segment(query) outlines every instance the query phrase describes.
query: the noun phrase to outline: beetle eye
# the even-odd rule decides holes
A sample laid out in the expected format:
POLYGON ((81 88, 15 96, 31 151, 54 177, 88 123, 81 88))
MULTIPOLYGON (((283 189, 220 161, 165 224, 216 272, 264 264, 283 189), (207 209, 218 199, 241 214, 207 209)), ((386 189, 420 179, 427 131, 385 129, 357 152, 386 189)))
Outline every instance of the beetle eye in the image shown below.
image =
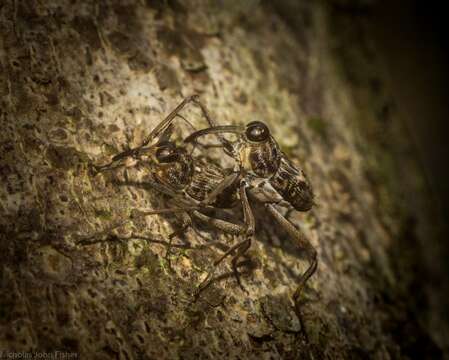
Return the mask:
POLYGON ((268 127, 263 123, 259 121, 253 121, 255 122, 250 122, 247 126, 245 134, 248 139, 249 140, 255 142, 260 142, 264 141, 268 139, 270 134, 269 131, 268 127))
POLYGON ((178 155, 175 148, 168 146, 164 147, 160 147, 156 152, 156 157, 160 164, 161 163, 170 163, 175 161, 178 159, 178 155))

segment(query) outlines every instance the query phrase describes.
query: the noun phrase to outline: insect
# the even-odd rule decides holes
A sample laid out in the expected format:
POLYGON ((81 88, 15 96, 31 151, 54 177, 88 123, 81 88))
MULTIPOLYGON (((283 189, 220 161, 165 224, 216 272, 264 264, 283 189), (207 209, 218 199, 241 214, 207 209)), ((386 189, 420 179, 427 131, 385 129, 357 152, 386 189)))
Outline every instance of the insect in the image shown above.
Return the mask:
MULTIPOLYGON (((179 112, 190 102, 194 102, 200 105, 203 115, 212 123, 205 107, 201 104, 195 95, 187 98, 170 113, 150 134, 139 147, 127 150, 114 156, 111 162, 105 165, 95 167, 96 172, 101 172, 115 169, 125 166, 143 166, 150 171, 150 179, 144 182, 152 188, 169 197, 172 207, 141 212, 141 215, 150 215, 164 213, 186 212, 189 216, 229 234, 239 235, 245 232, 250 225, 236 224, 204 214, 204 210, 233 208, 238 205, 239 197, 246 197, 246 194, 239 193, 239 173, 224 169, 209 162, 204 158, 193 157, 184 145, 177 145, 170 140, 173 130, 172 126, 175 118, 180 117, 179 112), (126 161, 130 158, 134 160, 130 165, 126 161)), ((214 263, 214 267, 235 250, 240 247, 240 243, 228 250, 219 260, 214 263)), ((210 273, 198 288, 197 295, 208 285, 212 273, 210 273)), ((191 221, 185 221, 185 225, 180 231, 173 233, 170 237, 170 244, 173 237, 191 225, 191 221)))
POLYGON ((261 202, 279 225, 295 240, 299 246, 307 255, 309 266, 302 275, 293 296, 296 314, 300 317, 299 304, 299 297, 308 279, 315 273, 318 263, 316 250, 291 222, 286 219, 276 207, 285 207, 304 212, 310 210, 314 204, 314 195, 311 185, 304 172, 296 167, 280 149, 278 144, 270 133, 269 129, 262 121, 253 121, 243 127, 230 125, 226 126, 218 126, 209 121, 210 127, 194 132, 183 141, 187 143, 198 143, 198 139, 209 134, 215 134, 219 137, 225 153, 232 157, 236 163, 236 170, 238 174, 240 199, 244 210, 244 220, 246 225, 245 238, 241 243, 233 260, 234 271, 238 274, 235 265, 239 257, 243 256, 250 247, 255 228, 254 218, 248 198, 261 202), (237 134, 237 140, 231 142, 223 137, 225 133, 237 134))

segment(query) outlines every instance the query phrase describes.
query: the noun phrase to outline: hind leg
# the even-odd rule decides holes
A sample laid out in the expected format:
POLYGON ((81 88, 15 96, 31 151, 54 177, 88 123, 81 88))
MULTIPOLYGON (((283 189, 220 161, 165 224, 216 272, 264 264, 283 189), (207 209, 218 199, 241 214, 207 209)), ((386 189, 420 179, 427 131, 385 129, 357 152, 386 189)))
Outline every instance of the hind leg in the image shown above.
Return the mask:
MULTIPOLYGON (((317 253, 315 249, 306 237, 305 237, 294 227, 292 223, 285 218, 273 205, 267 203, 266 208, 282 228, 295 240, 297 245, 306 253, 309 262, 309 266, 305 272, 301 275, 296 289, 293 295, 293 299, 295 307, 295 312, 300 320, 300 322, 302 318, 300 310, 300 297, 305 286, 310 277, 314 274, 318 266, 317 253)), ((307 339, 307 332, 304 329, 305 335, 307 339)))

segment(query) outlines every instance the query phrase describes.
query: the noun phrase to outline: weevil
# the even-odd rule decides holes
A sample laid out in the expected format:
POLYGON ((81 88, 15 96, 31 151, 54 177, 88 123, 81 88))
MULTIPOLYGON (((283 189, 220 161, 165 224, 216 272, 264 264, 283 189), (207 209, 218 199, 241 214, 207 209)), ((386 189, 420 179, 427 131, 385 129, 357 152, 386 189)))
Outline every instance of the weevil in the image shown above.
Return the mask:
MULTIPOLYGON (((173 207, 139 212, 143 215, 151 215, 171 212, 175 213, 184 212, 189 216, 219 230, 230 234, 239 235, 245 233, 248 225, 234 223, 204 214, 204 210, 229 209, 238 206, 239 198, 246 198, 239 188, 239 173, 224 169, 208 161, 203 157, 195 157, 183 145, 176 145, 171 139, 173 122, 176 117, 180 117, 179 112, 190 102, 200 103, 196 95, 187 98, 170 113, 146 138, 141 146, 126 150, 114 156, 109 164, 94 167, 97 173, 116 169, 122 167, 138 166, 146 168, 150 173, 150 179, 145 180, 145 184, 168 196, 173 207)), ((219 260, 214 263, 214 267, 235 250, 240 247, 240 243, 227 251, 219 260)), ((211 275, 211 271, 198 289, 197 296, 208 284, 208 280, 211 275)), ((188 220, 180 231, 171 234, 170 240, 191 225, 191 220, 188 220)), ((210 122, 210 118, 204 106, 200 104, 203 115, 210 122)), ((244 214, 247 208, 243 208, 244 214)), ((246 214, 245 219, 249 218, 246 214)))
POLYGON ((186 98, 148 135, 140 146, 135 148, 126 150, 114 156, 111 162, 105 165, 93 166, 97 173, 113 170, 122 167, 132 167, 136 166, 143 167, 149 170, 151 179, 145 181, 150 187, 178 201, 183 205, 199 205, 194 207, 213 205, 217 207, 228 207, 236 200, 232 190, 228 197, 226 192, 235 180, 235 176, 224 169, 207 161, 203 158, 194 158, 191 151, 186 150, 186 146, 178 145, 171 140, 173 129, 173 122, 176 117, 184 118, 179 113, 186 105, 194 100, 196 96, 186 98))
POLYGON ((213 121, 209 121, 210 127, 194 132, 183 141, 187 143, 198 143, 199 138, 211 134, 216 134, 221 142, 225 153, 234 159, 236 163, 236 173, 238 173, 240 198, 244 211, 244 219, 247 226, 245 233, 245 239, 241 242, 236 255, 233 259, 234 270, 238 279, 238 274, 235 264, 242 255, 250 248, 255 229, 254 218, 248 198, 261 202, 279 225, 294 239, 307 256, 309 266, 301 276, 293 298, 296 313, 300 317, 299 297, 308 279, 315 273, 318 264, 317 252, 306 237, 287 219, 280 212, 276 207, 287 207, 303 212, 310 210, 314 204, 314 195, 312 187, 304 172, 293 164, 281 150, 278 144, 271 134, 267 125, 260 121, 249 122, 245 127, 232 125, 222 126, 217 126, 213 121), (222 135, 227 133, 236 134, 238 138, 234 141, 230 141, 222 135))

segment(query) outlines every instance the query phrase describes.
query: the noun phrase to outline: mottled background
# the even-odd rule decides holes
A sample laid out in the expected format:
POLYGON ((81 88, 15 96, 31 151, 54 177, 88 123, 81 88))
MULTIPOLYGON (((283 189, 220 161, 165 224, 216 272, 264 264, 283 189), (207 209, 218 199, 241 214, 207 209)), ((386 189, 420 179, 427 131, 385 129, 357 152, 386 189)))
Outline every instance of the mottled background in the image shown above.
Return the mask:
MULTIPOLYGON (((446 143, 447 101, 446 44, 443 32, 442 9, 418 6, 412 2, 352 1, 167 0, 99 1, 51 0, 3 0, 0 4, 0 252, 1 274, 0 317, 0 351, 68 351, 87 359, 235 358, 424 359, 449 358, 448 324, 447 205, 448 184, 446 143), (167 200, 151 188, 129 183, 123 171, 93 176, 89 165, 106 163, 115 153, 136 145, 186 96, 197 92, 219 124, 242 124, 255 119, 265 120, 285 153, 306 172, 315 189, 317 206, 307 213, 290 213, 289 218, 310 240, 319 253, 319 268, 305 290, 302 309, 308 342, 292 309, 291 294, 307 264, 301 252, 274 226, 261 208, 256 207, 257 237, 250 250, 243 281, 250 294, 239 289, 226 261, 218 270, 224 275, 192 305, 192 293, 204 277, 209 264, 237 239, 203 227, 200 236, 191 230, 174 242, 185 247, 174 249, 169 263, 165 257, 168 235, 179 227, 179 218, 169 215, 130 219, 132 209, 164 208, 167 200), (188 249, 220 239, 221 245, 188 249), (109 231, 116 222, 128 219, 125 226, 109 231)), ((193 105, 182 112, 198 129, 207 125, 193 105)), ((145 179, 145 173, 129 170, 131 180, 145 179)))

